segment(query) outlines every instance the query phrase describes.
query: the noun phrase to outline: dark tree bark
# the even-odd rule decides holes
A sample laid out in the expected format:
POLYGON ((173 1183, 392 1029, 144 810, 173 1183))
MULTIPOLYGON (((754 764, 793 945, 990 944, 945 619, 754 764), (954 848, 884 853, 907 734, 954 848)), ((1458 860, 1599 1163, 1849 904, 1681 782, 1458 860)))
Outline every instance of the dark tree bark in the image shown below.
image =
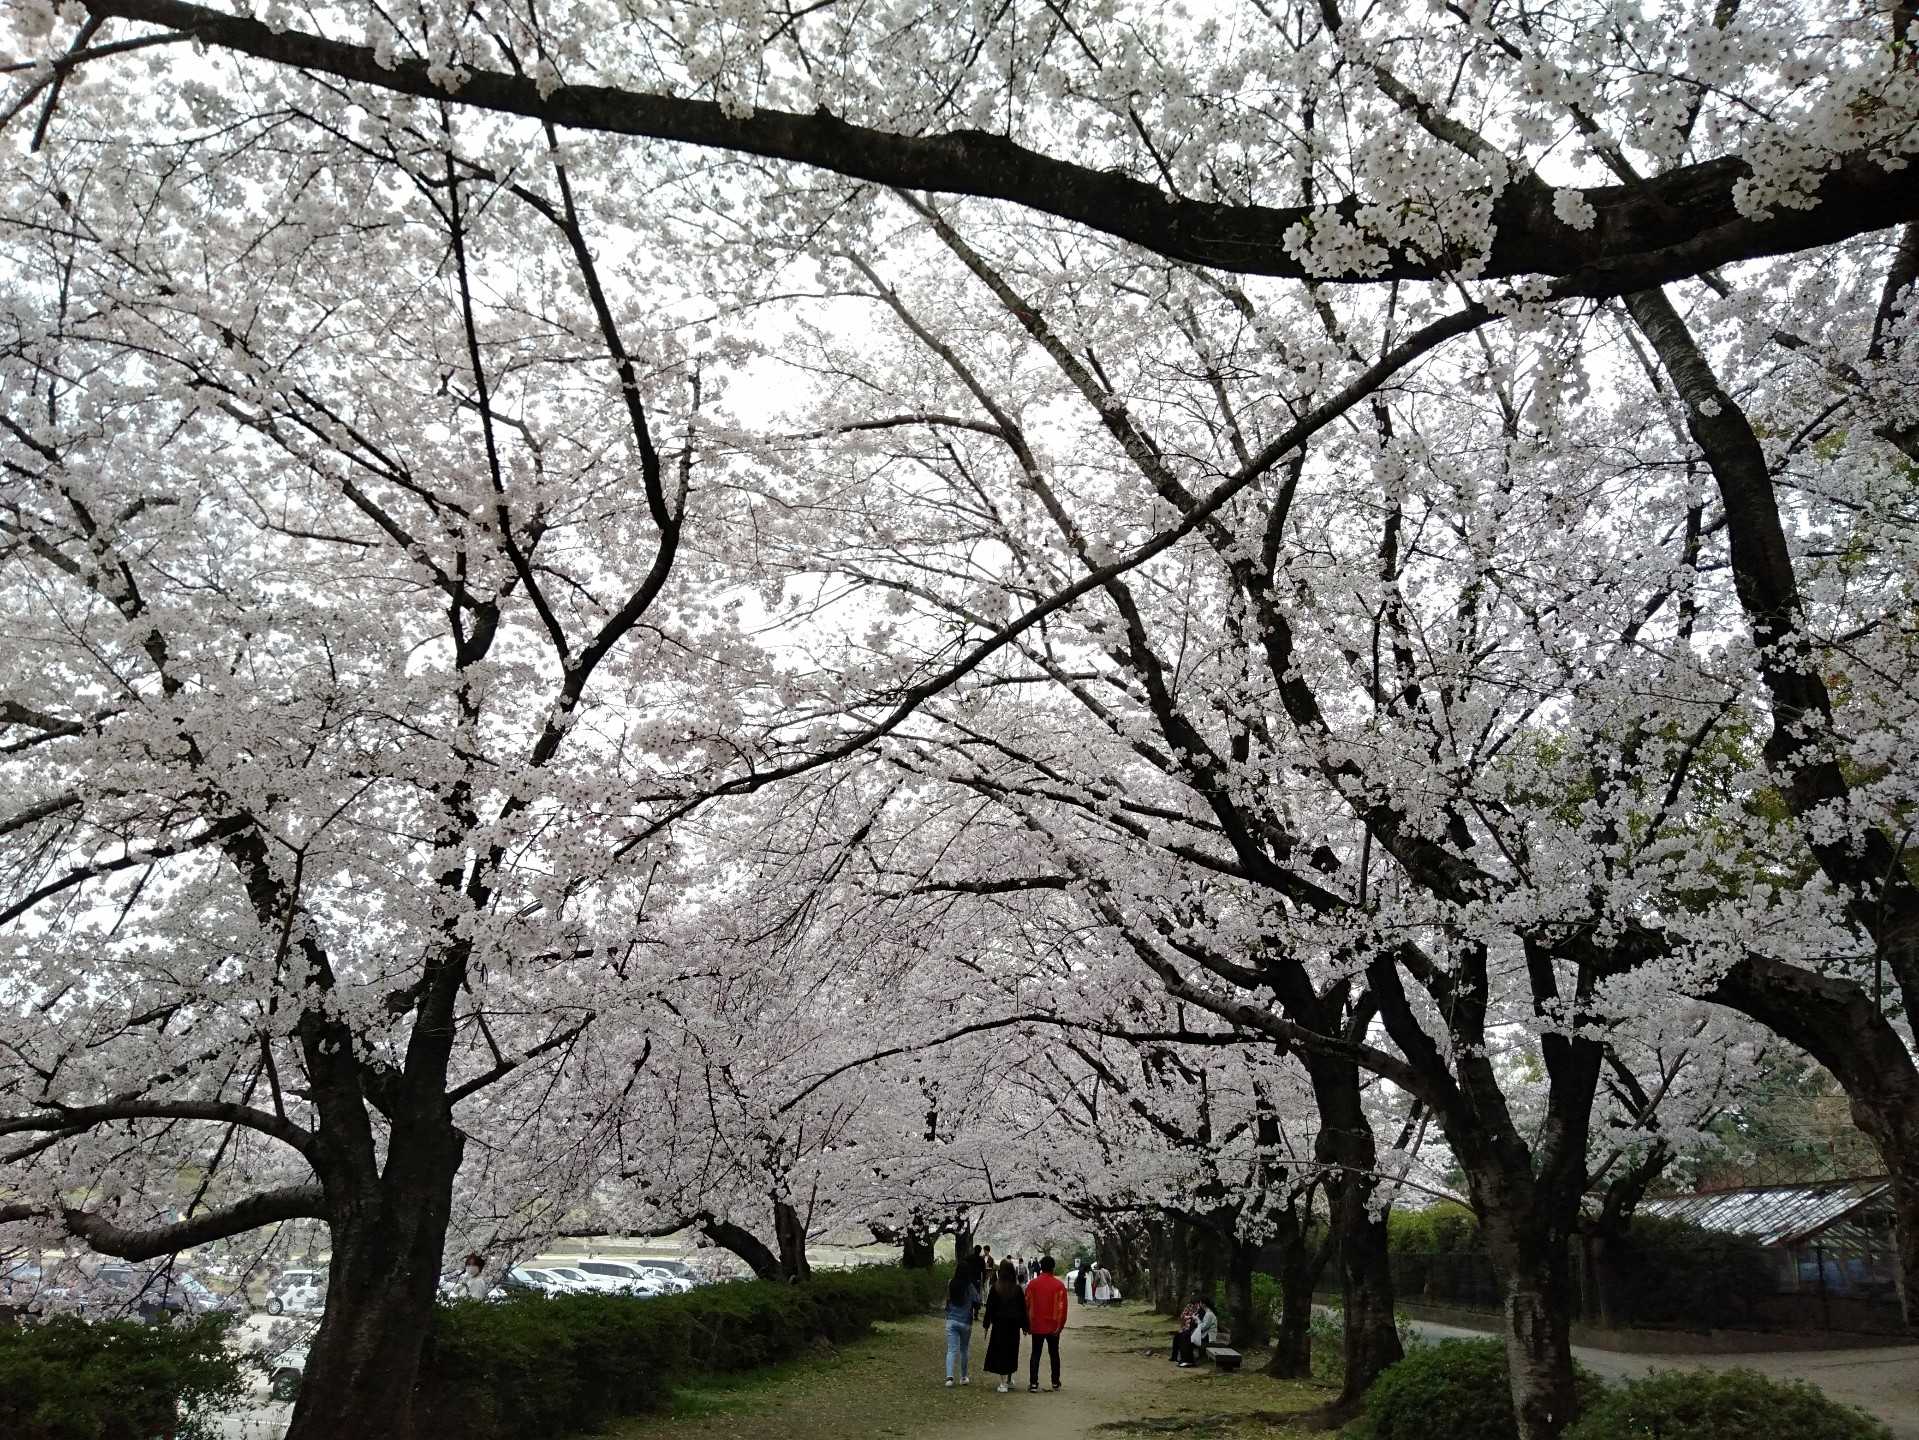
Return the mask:
POLYGON ((916 1216, 900 1227, 874 1223, 868 1227, 875 1240, 884 1244, 898 1244, 901 1248, 901 1267, 909 1269, 928 1269, 934 1265, 937 1233, 929 1227, 923 1218, 916 1216))
POLYGON ((1259 1245, 1236 1239, 1229 1243, 1226 1270, 1225 1317, 1233 1345, 1242 1350, 1263 1344, 1270 1328, 1269 1319, 1255 1303, 1253 1282, 1259 1255, 1259 1245))
POLYGON ((701 1224, 702 1233, 715 1244, 735 1255, 750 1267, 756 1279, 767 1280, 782 1279, 781 1259, 763 1242, 745 1228, 731 1222, 707 1218, 701 1224))
POLYGON ((776 1237, 779 1249, 778 1262, 778 1277, 790 1282, 802 1282, 810 1279, 811 1273, 806 1251, 807 1239, 805 1224, 795 1207, 785 1200, 775 1200, 773 1207, 776 1237))
POLYGON ((1313 1245, 1305 1226, 1296 1220, 1282 1232, 1279 1247, 1281 1257, 1278 1276, 1281 1295, 1280 1315, 1273 1334, 1272 1347, 1265 1373, 1275 1378, 1309 1378, 1311 1374, 1311 1326, 1313 1295, 1319 1275, 1330 1258, 1334 1242, 1330 1230, 1322 1244, 1313 1245))
POLYGON ((901 1266, 908 1269, 931 1269, 935 1262, 934 1236, 910 1227, 901 1236, 902 1253, 901 1266))
MULTIPOLYGON (((535 79, 469 65, 456 91, 448 89, 424 60, 379 55, 373 46, 326 38, 178 0, 87 0, 86 11, 192 34, 203 44, 350 81, 463 106, 542 118, 563 127, 658 138, 808 164, 876 184, 1008 200, 1133 242, 1168 258, 1224 270, 1339 281, 1440 280, 1457 269, 1463 256, 1400 250, 1364 274, 1309 276, 1285 244, 1289 229, 1312 216, 1308 208, 1213 203, 1170 196, 1155 183, 1041 154, 995 134, 971 129, 918 137, 848 124, 823 108, 807 115, 760 108, 741 115, 716 102, 585 85, 565 85, 546 93, 535 79)), ((1489 279, 1536 273, 1562 277, 1562 294, 1615 295, 1755 257, 1803 250, 1919 217, 1919 188, 1869 155, 1845 155, 1822 177, 1817 204, 1808 209, 1779 206, 1765 220, 1743 216, 1734 204, 1734 187, 1751 174, 1744 161, 1728 158, 1682 167, 1639 184, 1585 189, 1597 220, 1584 231, 1558 218, 1550 186, 1523 175, 1493 197, 1494 244, 1482 274, 1489 279)), ((1347 197, 1336 205, 1351 220, 1360 202, 1347 197)))
POLYGON ((454 1178, 464 1148, 461 1136, 448 1124, 440 1134, 395 1136, 394 1157, 376 1185, 328 1188, 332 1246, 326 1308, 309 1349, 304 1378, 286 1440, 329 1440, 346 1435, 410 1436, 413 1432, 415 1395, 424 1345, 431 1333, 454 1178))
POLYGON ((1306 1061, 1320 1120, 1315 1148, 1329 1202, 1342 1290, 1344 1378, 1334 1412, 1356 1412, 1367 1388, 1388 1367, 1404 1357, 1394 1317, 1394 1293, 1389 1258, 1386 1215, 1374 1215, 1370 1208, 1377 1182, 1377 1145, 1363 1106, 1357 1064, 1317 1054, 1306 1061))

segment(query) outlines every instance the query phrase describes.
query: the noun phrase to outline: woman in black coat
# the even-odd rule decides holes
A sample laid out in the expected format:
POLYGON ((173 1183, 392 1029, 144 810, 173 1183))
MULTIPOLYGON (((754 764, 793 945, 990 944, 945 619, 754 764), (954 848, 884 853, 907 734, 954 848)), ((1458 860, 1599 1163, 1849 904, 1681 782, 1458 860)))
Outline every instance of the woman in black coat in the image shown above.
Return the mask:
POLYGON ((985 1302, 983 1324, 989 1339, 983 1369, 988 1373, 1002 1377, 997 1392, 1008 1393, 1012 1375, 1018 1370, 1022 1336, 1027 1324, 1025 1298, 1017 1283, 1011 1260, 1001 1260, 985 1302))

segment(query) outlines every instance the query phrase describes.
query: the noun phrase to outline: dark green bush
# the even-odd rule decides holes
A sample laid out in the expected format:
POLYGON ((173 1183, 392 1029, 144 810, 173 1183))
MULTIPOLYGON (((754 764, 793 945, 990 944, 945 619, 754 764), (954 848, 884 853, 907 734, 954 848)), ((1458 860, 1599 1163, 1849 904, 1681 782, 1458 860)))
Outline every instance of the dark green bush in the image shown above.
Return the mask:
POLYGON ((609 1420, 658 1408, 669 1396, 674 1376, 697 1372, 745 1370, 791 1358, 821 1339, 835 1343, 863 1336, 874 1322, 924 1311, 943 1293, 950 1270, 875 1268, 818 1274, 803 1286, 751 1280, 704 1287, 682 1295, 645 1299, 611 1295, 519 1296, 501 1303, 460 1302, 437 1310, 435 1331, 424 1362, 419 1397, 423 1428, 478 1439, 538 1440, 596 1428, 609 1420))
POLYGON ((90 1324, 69 1316, 53 1318, 42 1325, 0 1329, 0 1435, 10 1440, 140 1440, 169 1430, 181 1440, 194 1440, 217 1433, 208 1423, 209 1413, 236 1404, 245 1393, 244 1359, 225 1345, 229 1317, 209 1317, 181 1327, 114 1321, 90 1324))
POLYGON ((1832 1400, 1806 1382, 1773 1380, 1746 1369, 1721 1372, 1662 1372, 1608 1391, 1583 1412, 1563 1440, 1801 1440, 1890 1440, 1890 1430, 1869 1416, 1832 1400))
MULTIPOLYGON (((1363 1433, 1377 1440, 1513 1440, 1516 1429, 1503 1341, 1491 1339, 1467 1341, 1450 1340, 1414 1351, 1384 1372, 1366 1392, 1363 1433)), ((1575 1367, 1579 1407, 1582 1411, 1595 1402, 1602 1388, 1595 1376, 1575 1367)))

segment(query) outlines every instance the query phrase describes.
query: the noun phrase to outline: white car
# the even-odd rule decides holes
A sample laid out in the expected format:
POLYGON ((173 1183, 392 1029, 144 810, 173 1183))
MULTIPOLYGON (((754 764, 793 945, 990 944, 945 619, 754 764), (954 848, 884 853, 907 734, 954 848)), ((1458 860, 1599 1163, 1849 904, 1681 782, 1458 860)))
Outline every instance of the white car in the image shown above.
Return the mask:
POLYGON ((656 1281, 662 1294, 680 1294, 689 1292, 694 1286, 691 1280, 677 1275, 653 1262, 641 1260, 640 1267, 656 1281))
POLYGON ((265 1308, 270 1315, 295 1314, 316 1314, 324 1311, 326 1303, 327 1272, 316 1270, 286 1270, 269 1284, 265 1308))
POLYGON ((298 1345, 284 1350, 267 1360, 270 1399, 286 1404, 297 1399, 308 1360, 308 1346, 298 1345))
POLYGON ((502 1281, 502 1287, 509 1291, 528 1291, 548 1295, 575 1293, 586 1287, 565 1278, 544 1267, 525 1267, 515 1266, 508 1270, 502 1281))
POLYGON ((573 1288, 576 1293, 603 1293, 608 1292, 625 1293, 627 1283, 621 1279, 591 1274, 570 1265, 545 1265, 538 1268, 573 1288))
POLYGON ((589 1259, 576 1262, 572 1268, 615 1282, 613 1287, 625 1293, 642 1296, 653 1296, 666 1293, 667 1287, 664 1282, 668 1277, 651 1273, 636 1262, 616 1260, 589 1259))

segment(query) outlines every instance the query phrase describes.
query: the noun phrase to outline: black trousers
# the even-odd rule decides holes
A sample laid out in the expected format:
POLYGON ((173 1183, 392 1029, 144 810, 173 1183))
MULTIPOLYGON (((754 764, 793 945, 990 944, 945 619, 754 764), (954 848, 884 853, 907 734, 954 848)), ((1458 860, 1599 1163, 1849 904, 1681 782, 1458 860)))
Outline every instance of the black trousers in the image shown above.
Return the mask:
POLYGON ((1183 1329, 1175 1333, 1172 1342, 1172 1361, 1196 1362, 1200 1355, 1192 1340, 1192 1330, 1183 1329))
POLYGON ((1042 1348, 1049 1352, 1051 1383, 1056 1389, 1061 1383, 1061 1368, 1059 1344, 1060 1335, 1056 1332, 1051 1334, 1033 1334, 1029 1370, 1029 1386, 1037 1387, 1039 1382, 1042 1348))

